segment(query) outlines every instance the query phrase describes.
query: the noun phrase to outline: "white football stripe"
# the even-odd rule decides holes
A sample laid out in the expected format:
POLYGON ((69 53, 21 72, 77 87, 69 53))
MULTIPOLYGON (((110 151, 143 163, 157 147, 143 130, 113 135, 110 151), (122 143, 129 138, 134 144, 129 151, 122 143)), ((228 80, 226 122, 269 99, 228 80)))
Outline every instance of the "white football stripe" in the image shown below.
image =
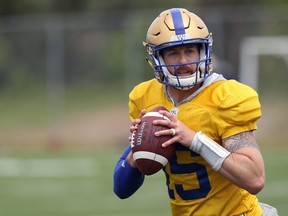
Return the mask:
POLYGON ((170 120, 170 119, 163 115, 158 112, 148 112, 142 117, 158 117, 166 120, 170 120))
POLYGON ((164 166, 168 163, 168 161, 165 157, 161 156, 161 155, 146 151, 138 151, 133 154, 133 158, 136 162, 137 159, 148 159, 156 161, 160 163, 164 166))

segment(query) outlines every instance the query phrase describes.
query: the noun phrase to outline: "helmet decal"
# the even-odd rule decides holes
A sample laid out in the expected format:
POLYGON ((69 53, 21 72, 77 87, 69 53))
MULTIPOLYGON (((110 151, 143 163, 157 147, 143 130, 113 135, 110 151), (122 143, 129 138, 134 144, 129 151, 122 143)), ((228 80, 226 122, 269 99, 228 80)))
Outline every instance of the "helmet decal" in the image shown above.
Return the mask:
POLYGON ((175 31, 176 35, 181 35, 185 34, 185 31, 183 22, 181 14, 181 11, 178 9, 174 8, 170 10, 173 21, 175 31))

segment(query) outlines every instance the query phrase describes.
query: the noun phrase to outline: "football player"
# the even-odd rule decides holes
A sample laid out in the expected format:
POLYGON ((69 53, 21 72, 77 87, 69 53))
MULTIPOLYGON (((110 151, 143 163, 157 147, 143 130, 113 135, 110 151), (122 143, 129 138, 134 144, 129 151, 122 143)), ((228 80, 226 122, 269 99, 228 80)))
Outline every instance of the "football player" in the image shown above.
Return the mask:
MULTIPOLYGON (((212 35, 208 30, 204 22, 196 15, 184 9, 174 8, 162 12, 153 22, 148 30, 146 40, 144 44, 149 57, 148 61, 153 68, 155 78, 137 85, 131 92, 129 96, 129 112, 132 123, 130 131, 135 131, 141 117, 146 112, 158 106, 163 106, 171 112, 161 111, 159 112, 171 120, 156 120, 155 124, 166 126, 171 129, 156 132, 155 136, 172 135, 174 136, 162 146, 176 145, 176 150, 173 157, 164 168, 171 209, 173 216, 216 215, 228 216, 233 215, 257 216, 264 215, 278 215, 276 209, 266 204, 258 202, 256 195, 264 186, 265 181, 264 162, 253 132, 257 129, 256 122, 261 116, 260 104, 257 93, 249 87, 234 80, 226 80, 221 74, 213 73, 212 62, 212 35)), ((145 176, 137 168, 129 145, 119 160, 114 171, 114 192, 122 199, 129 197, 142 185, 145 176)))

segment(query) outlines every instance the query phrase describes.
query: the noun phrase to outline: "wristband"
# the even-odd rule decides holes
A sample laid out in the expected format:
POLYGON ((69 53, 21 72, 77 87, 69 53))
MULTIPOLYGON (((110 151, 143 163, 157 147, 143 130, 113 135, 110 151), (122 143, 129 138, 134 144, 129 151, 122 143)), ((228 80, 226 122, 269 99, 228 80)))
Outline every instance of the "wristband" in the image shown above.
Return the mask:
POLYGON ((195 135, 193 140, 189 148, 193 151, 201 155, 211 166, 213 170, 218 171, 220 170, 224 161, 230 154, 230 152, 228 151, 220 145, 200 131, 195 134, 195 135))

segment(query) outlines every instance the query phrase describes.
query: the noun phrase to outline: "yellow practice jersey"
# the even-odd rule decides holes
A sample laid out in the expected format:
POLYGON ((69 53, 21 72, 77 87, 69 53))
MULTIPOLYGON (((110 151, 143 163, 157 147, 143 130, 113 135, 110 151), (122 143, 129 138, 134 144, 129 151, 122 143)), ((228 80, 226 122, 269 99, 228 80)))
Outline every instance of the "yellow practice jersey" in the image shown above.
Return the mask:
MULTIPOLYGON (((215 82, 202 90, 199 94, 189 101, 176 107, 172 103, 165 94, 164 86, 155 79, 141 83, 133 89, 129 96, 129 105, 130 117, 132 120, 139 117, 141 110, 145 109, 148 111, 158 106, 163 106, 170 110, 177 110, 177 119, 196 132, 200 130, 219 144, 223 139, 242 132, 256 129, 256 121, 261 115, 260 106, 257 93, 249 87, 234 80, 224 80, 215 82)), ((246 216, 258 216, 262 215, 262 210, 258 203, 257 197, 234 185, 212 169, 210 165, 198 154, 177 143, 175 154, 163 170, 166 175, 166 181, 173 216, 213 216, 228 216, 244 214, 246 216)))

